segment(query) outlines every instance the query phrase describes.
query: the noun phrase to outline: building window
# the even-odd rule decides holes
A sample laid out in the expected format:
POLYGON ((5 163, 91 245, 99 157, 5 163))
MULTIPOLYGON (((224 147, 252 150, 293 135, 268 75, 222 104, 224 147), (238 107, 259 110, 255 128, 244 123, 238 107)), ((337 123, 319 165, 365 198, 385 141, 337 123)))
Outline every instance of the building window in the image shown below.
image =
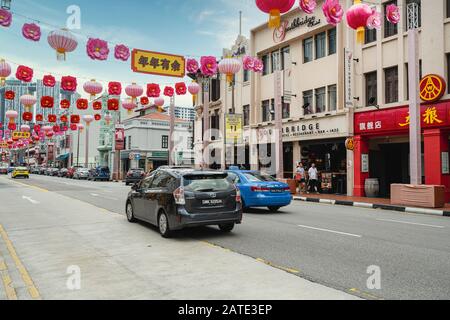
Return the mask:
POLYGON ((325 56, 326 42, 326 34, 327 33, 323 32, 318 34, 315 36, 315 50, 316 54, 315 58, 318 59, 322 58, 325 56))
POLYGON ((312 90, 308 90, 308 91, 303 92, 303 105, 304 113, 305 115, 312 114, 313 112, 313 92, 312 90))
POLYGON ((250 105, 247 105, 243 106, 243 113, 244 119, 243 118, 244 123, 244 126, 248 126, 250 121, 249 122, 250 118, 249 120, 250 113, 249 115, 250 109, 250 105))
POLYGON ((366 28, 365 31, 365 44, 368 44, 376 41, 377 39, 377 30, 375 29, 370 29, 366 28))
POLYGON ((128 139, 128 148, 130 151, 132 147, 131 146, 131 141, 132 143, 131 138, 131 136, 129 136, 128 139))
POLYGON ((243 81, 244 83, 249 81, 250 79, 250 74, 249 70, 244 70, 243 73, 243 81))
POLYGON ((398 102, 398 67, 396 66, 394 67, 388 68, 384 70, 385 74, 385 103, 393 103, 398 102))
POLYGON ((313 38, 311 37, 312 38, 308 38, 303 41, 303 49, 304 63, 307 63, 312 61, 313 59, 313 38))
POLYGON ((168 149, 169 139, 170 138, 166 135, 163 135, 162 138, 162 149, 168 149))
POLYGON ((262 58, 263 66, 263 76, 269 74, 269 69, 270 65, 269 61, 269 57, 268 55, 264 55, 262 58))
MULTIPOLYGON (((398 28, 397 24, 393 24, 391 23, 386 19, 384 19, 384 36, 385 38, 396 35, 398 32, 398 28)), ((386 9, 390 4, 394 4, 397 5, 397 1, 391 1, 384 4, 384 10, 385 16, 387 11, 386 9)))
POLYGON ((215 110, 213 114, 212 114, 210 118, 211 132, 211 140, 214 141, 218 139, 219 138, 218 133, 219 135, 218 131, 220 130, 220 118, 219 111, 217 110, 215 110))
POLYGON ((216 79, 214 78, 212 79, 211 80, 211 84, 210 88, 211 96, 211 101, 215 102, 216 101, 220 100, 220 79, 216 79))
POLYGON ((329 111, 336 111, 337 109, 337 86, 335 85, 330 85, 332 86, 328 86, 328 105, 329 111))
POLYGON ((271 120, 270 113, 270 101, 268 100, 266 100, 262 102, 262 122, 269 122, 271 120))
POLYGON ((328 55, 331 55, 336 53, 336 32, 336 28, 335 28, 328 30, 328 55))
POLYGON ((291 47, 285 47, 281 49, 281 70, 285 70, 290 68, 291 67, 290 48, 291 47))
POLYGON ((366 106, 372 106, 377 105, 377 73, 376 71, 374 72, 366 73, 365 76, 365 90, 366 102, 366 106))
POLYGON ((271 53, 271 71, 272 73, 276 71, 277 70, 281 70, 281 64, 280 53, 279 51, 275 51, 271 53))
POLYGON ((290 118, 290 104, 289 102, 285 102, 283 97, 282 106, 282 119, 286 119, 290 118))
POLYGON ((421 0, 406 0, 406 15, 407 19, 406 24, 406 29, 408 30, 418 28, 422 27, 421 26, 421 0))
POLYGON ((321 87, 323 88, 316 89, 315 92, 315 106, 316 108, 315 113, 321 113, 326 111, 326 91, 325 87, 321 87))
POLYGON ((446 9, 447 13, 446 16, 448 18, 450 18, 450 0, 446 0, 446 9))

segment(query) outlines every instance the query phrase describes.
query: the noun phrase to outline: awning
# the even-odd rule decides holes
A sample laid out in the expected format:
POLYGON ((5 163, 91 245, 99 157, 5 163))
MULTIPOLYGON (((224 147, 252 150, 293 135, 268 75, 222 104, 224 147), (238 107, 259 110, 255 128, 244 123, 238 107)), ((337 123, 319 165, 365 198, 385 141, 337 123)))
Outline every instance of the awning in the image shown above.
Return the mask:
POLYGON ((68 159, 69 157, 69 153, 61 155, 56 158, 57 161, 64 161, 68 159))

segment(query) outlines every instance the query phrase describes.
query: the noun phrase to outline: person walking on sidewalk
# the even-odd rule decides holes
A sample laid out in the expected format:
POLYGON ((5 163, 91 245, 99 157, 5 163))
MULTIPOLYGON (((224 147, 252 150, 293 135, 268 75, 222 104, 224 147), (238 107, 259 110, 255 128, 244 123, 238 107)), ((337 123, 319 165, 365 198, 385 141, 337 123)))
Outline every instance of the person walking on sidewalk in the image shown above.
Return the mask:
POLYGON ((297 191, 298 193, 302 193, 305 191, 306 177, 306 172, 301 162, 299 162, 296 169, 295 178, 297 191))
POLYGON ((318 188, 318 171, 315 164, 314 162, 308 172, 309 178, 309 185, 310 191, 315 192, 318 194, 319 193, 318 188))

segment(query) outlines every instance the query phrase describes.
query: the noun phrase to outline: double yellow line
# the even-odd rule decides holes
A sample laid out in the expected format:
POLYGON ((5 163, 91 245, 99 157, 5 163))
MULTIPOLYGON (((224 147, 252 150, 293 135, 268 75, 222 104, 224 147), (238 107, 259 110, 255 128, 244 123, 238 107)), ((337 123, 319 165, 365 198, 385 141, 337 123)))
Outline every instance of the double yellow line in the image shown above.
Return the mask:
MULTIPOLYGON (((2 225, 0 225, 0 234, 8 250, 10 256, 15 263, 16 267, 20 274, 29 294, 32 299, 41 299, 40 294, 33 281, 23 264, 18 256, 14 247, 2 225)), ((9 275, 7 267, 5 261, 0 264, 0 270, 2 274, 2 278, 5 288, 7 296, 9 300, 17 300, 17 296, 15 290, 12 285, 12 281, 9 275)))

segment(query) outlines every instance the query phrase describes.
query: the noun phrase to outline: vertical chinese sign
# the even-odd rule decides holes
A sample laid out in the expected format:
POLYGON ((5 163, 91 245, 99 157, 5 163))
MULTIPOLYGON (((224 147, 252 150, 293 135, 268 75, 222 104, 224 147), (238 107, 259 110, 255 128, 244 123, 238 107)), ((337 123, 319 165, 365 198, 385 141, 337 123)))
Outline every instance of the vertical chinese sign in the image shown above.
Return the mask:
POLYGON ((119 125, 117 125, 115 131, 115 150, 117 151, 121 151, 125 149, 125 134, 124 127, 119 125))

